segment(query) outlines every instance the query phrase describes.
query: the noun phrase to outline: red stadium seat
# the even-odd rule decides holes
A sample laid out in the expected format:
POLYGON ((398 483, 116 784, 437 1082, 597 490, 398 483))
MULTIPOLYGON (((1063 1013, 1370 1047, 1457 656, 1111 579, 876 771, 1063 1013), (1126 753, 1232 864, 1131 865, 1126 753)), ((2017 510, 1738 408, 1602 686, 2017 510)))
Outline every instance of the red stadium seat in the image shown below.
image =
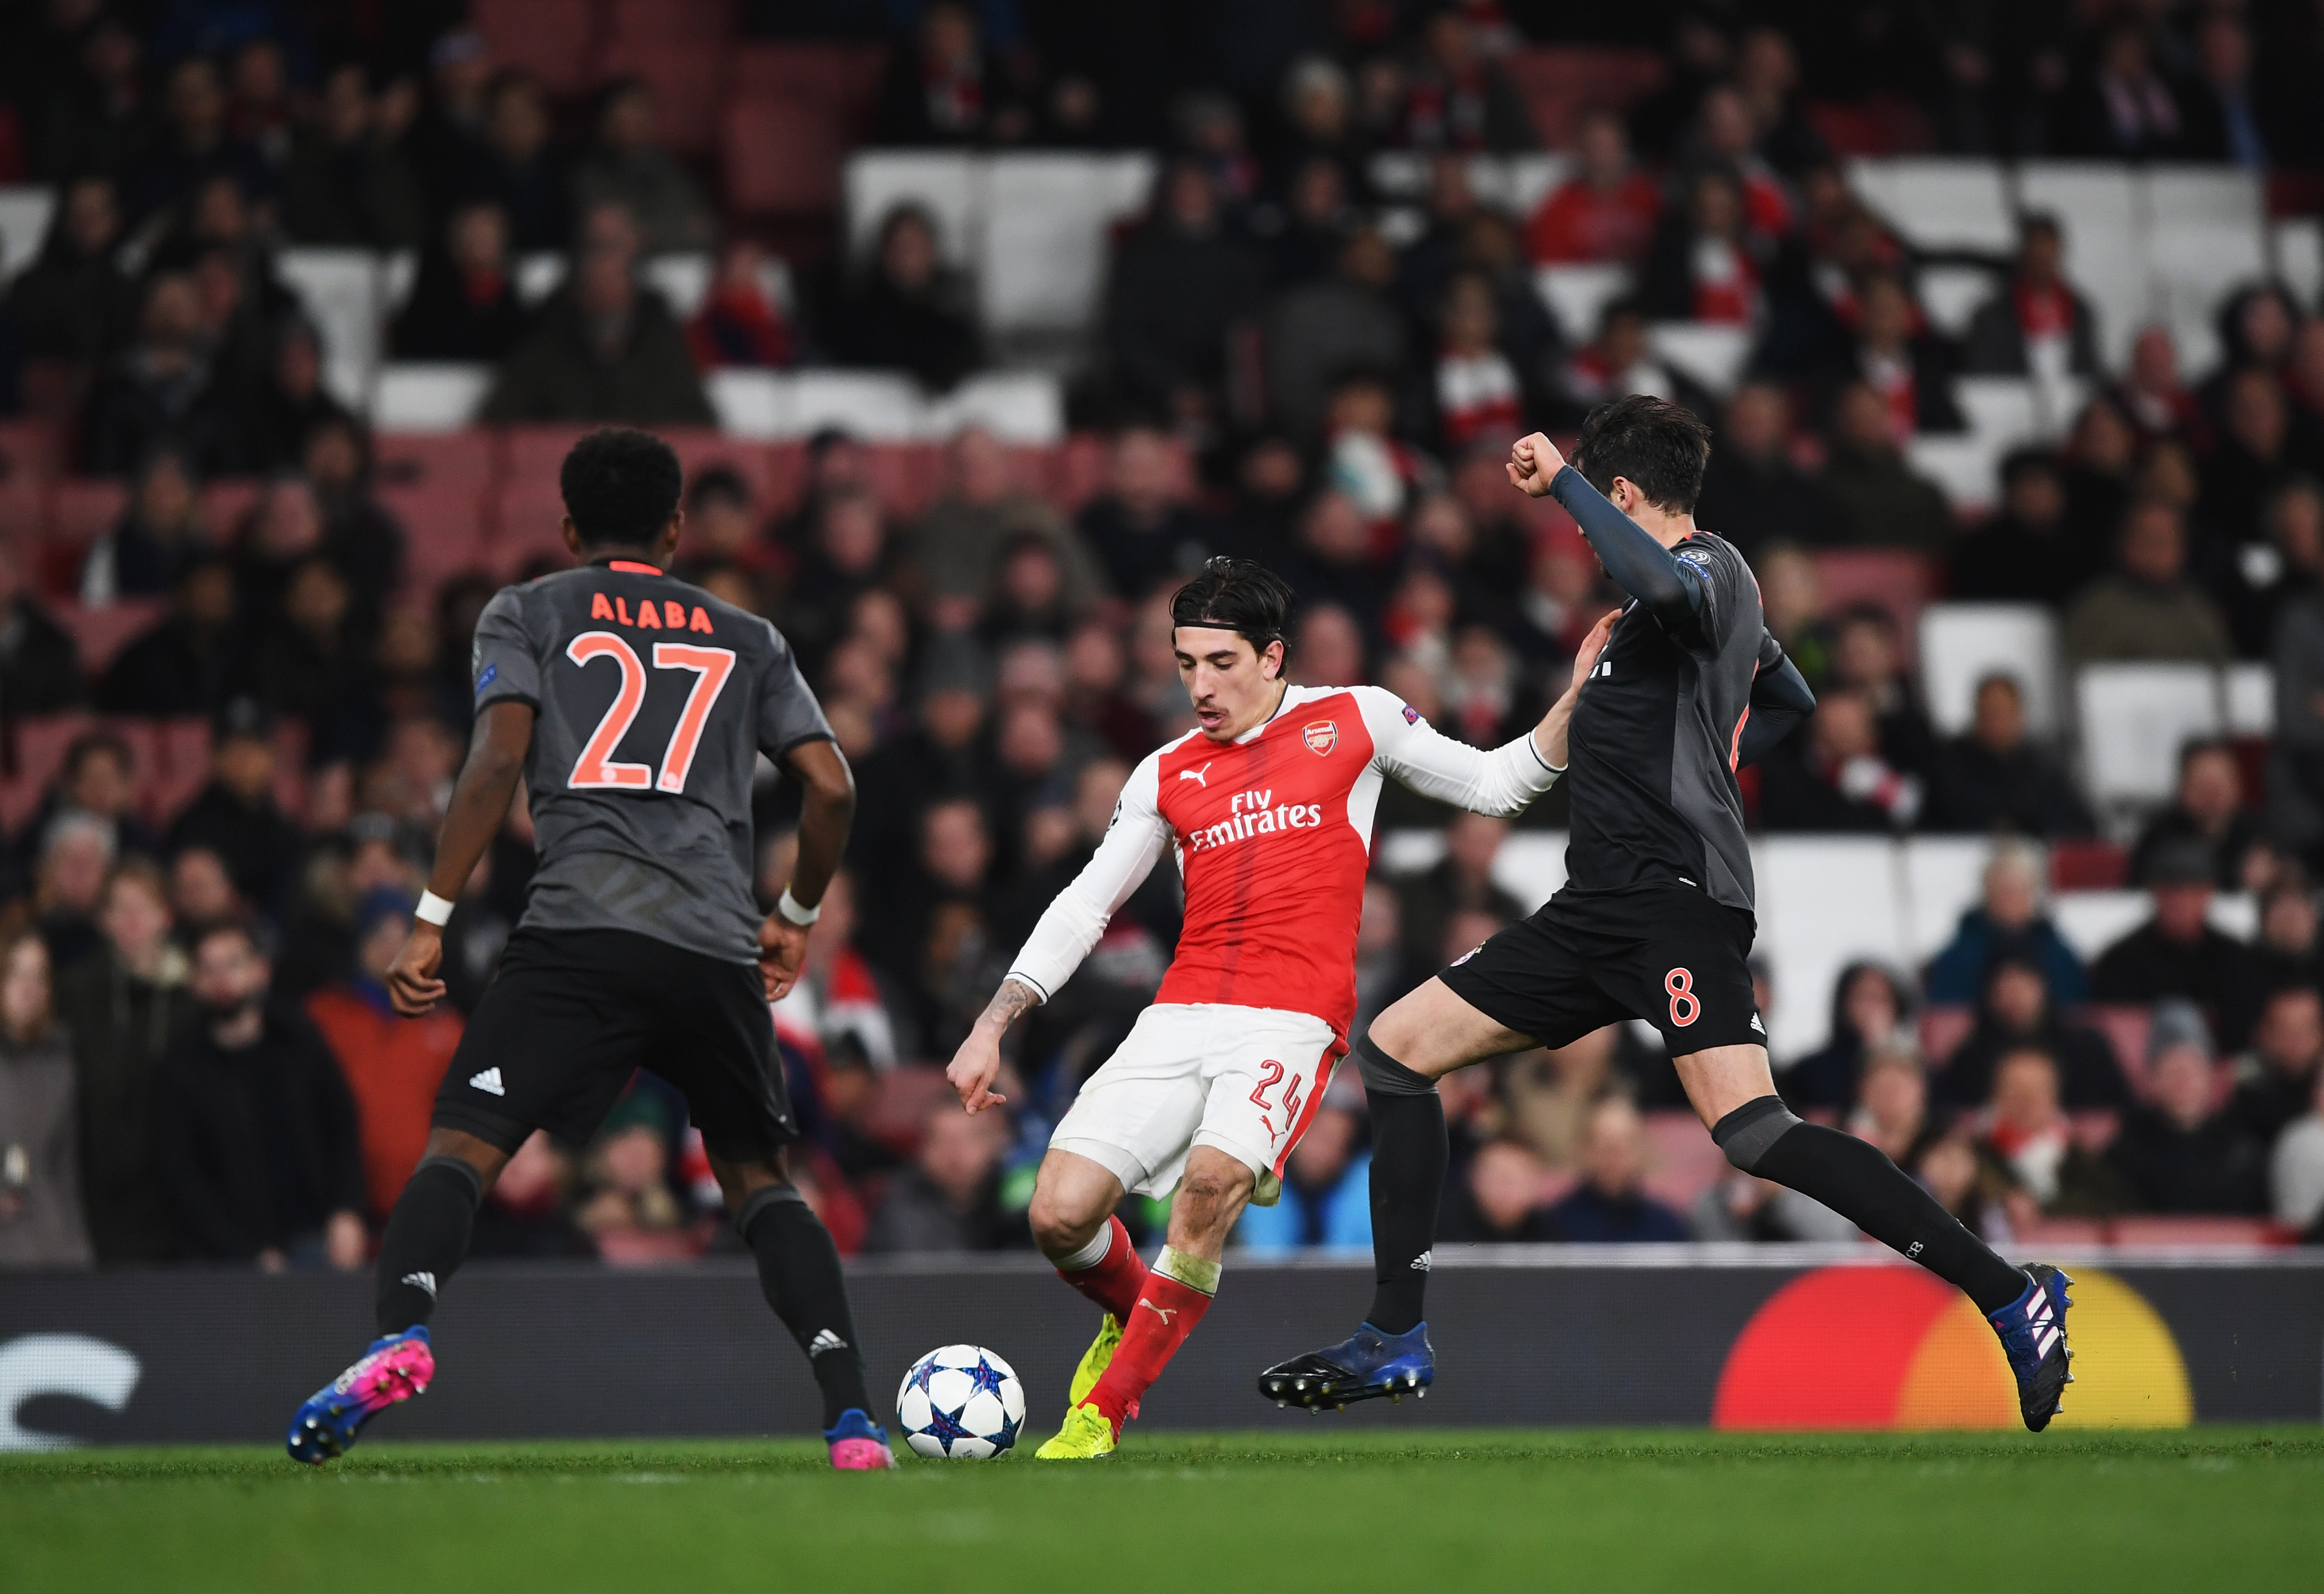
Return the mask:
POLYGON ((1918 617, 1937 589, 1935 562, 1924 555, 1893 549, 1821 549, 1814 553, 1827 614, 1835 614, 1851 605, 1871 604, 1889 612, 1898 629, 1898 635, 1909 654, 1911 640, 1917 636, 1918 617))
POLYGON ((689 489, 699 474, 715 465, 733 469, 748 485, 754 511, 762 515, 773 512, 775 505, 775 472, 764 445, 724 434, 713 428, 665 428, 659 433, 678 456, 689 489))
POLYGON ((1932 1065, 1941 1066, 1975 1027, 1975 1009, 1969 1004, 1941 1004, 1929 1007, 1921 1015, 1919 1026, 1921 1052, 1932 1065))
POLYGON ((733 32, 733 6, 725 0, 605 0, 605 33, 609 44, 663 42, 696 47, 714 56, 733 32))
POLYGON ((2146 1044, 2152 1018, 2146 1008, 2126 1004, 2091 1004, 2078 1010, 2077 1020, 2100 1032, 2109 1041, 2134 1095, 2144 1094, 2146 1074, 2146 1044))
POLYGON ((1623 110, 1660 86, 1665 72, 1665 61, 1656 51, 1636 48, 1568 45, 1516 50, 1502 57, 1503 66, 1527 105, 1537 134, 1546 148, 1564 148, 1571 143, 1574 126, 1584 111, 1600 108, 1623 110))
POLYGON ((589 68, 597 29, 595 0, 473 0, 469 14, 496 62, 531 73, 552 96, 569 96, 584 92, 589 87, 589 68))
POLYGON ((594 428, 578 424, 533 424, 509 427, 502 430, 503 484, 544 488, 553 496, 563 460, 576 441, 594 428))
POLYGON ((485 488, 479 484, 427 483, 410 486, 383 485, 377 491, 380 502, 401 521, 406 534, 406 585, 414 596, 429 597, 446 579, 469 570, 493 568, 486 530, 485 488))
POLYGON ((36 579, 38 576, 36 550, 46 518, 43 512, 47 492, 43 484, 24 475, 0 479, 0 540, 14 549, 23 569, 36 579))
POLYGON ((201 513, 211 541, 219 547, 231 546, 238 538, 242 528, 264 491, 264 483, 250 478, 221 478, 207 484, 200 491, 201 513))
POLYGON ((0 422, 0 484, 19 480, 42 483, 54 475, 59 466, 59 451, 54 430, 45 423, 29 419, 0 422))
POLYGON ((839 202, 841 169, 850 143, 836 108, 806 98, 756 97, 731 101, 725 109, 723 129, 726 198, 730 209, 747 216, 793 216, 834 211, 839 202))
POLYGON ((761 456, 768 468, 768 512, 779 515, 795 511, 804 494, 806 473, 806 449, 799 442, 779 442, 762 447, 761 456))
POLYGON ((2021 1248, 2027 1251, 2041 1250, 2055 1248, 2094 1248, 2108 1243, 2107 1225, 2098 1219, 2040 1218, 2025 1225, 2017 1235, 2021 1248))
POLYGON ((69 479, 57 484, 51 497, 48 540, 83 551, 122 517, 129 500, 126 484, 112 480, 69 479))
POLYGON ((866 471, 872 489, 886 514, 893 521, 915 520, 941 493, 944 468, 939 447, 927 444, 866 444, 866 471))
POLYGON ((59 714, 28 717, 0 724, 0 828, 12 834, 21 828, 37 809, 49 785, 57 777, 70 742, 97 725, 96 717, 84 712, 72 712, 59 714))
POLYGON ((150 733, 151 757, 142 760, 139 774, 139 801, 142 813, 152 825, 164 825, 188 805, 206 784, 209 774, 209 723, 201 717, 143 721, 150 733))
POLYGON ((716 146, 724 70, 721 50, 715 41, 701 42, 648 37, 612 42, 599 60, 599 78, 637 78, 651 89, 658 137, 669 149, 686 155, 704 155, 716 146))
POLYGON ((1696 1115, 1688 1110, 1656 1110, 1644 1115, 1650 1146, 1646 1183, 1647 1192, 1684 1213, 1705 1191, 1717 1185, 1732 1170, 1696 1115))
POLYGON ((157 622, 166 609, 166 601, 155 598, 121 600, 104 607, 90 609, 75 603, 55 604, 51 612, 58 623, 73 637, 82 672, 93 678, 102 675, 125 644, 157 622))
POLYGON ((374 438, 374 478, 382 486, 438 486, 462 484, 481 488, 491 484, 496 473, 493 433, 475 428, 440 433, 381 433, 374 438))
POLYGON ((561 567, 572 562, 562 540, 563 504, 552 478, 549 483, 511 481, 503 487, 485 548, 487 570, 503 581, 512 580, 529 562, 545 558, 561 567))
POLYGON ((2063 838, 2050 843, 2051 884, 2054 890, 2115 889, 2122 888, 2126 881, 2128 852, 2119 844, 2101 840, 2063 838))
POLYGON ((753 43, 742 46, 732 52, 729 93, 736 98, 785 98, 821 104, 837 114, 841 126, 854 134, 867 131, 885 67, 886 52, 884 46, 812 43, 753 43))

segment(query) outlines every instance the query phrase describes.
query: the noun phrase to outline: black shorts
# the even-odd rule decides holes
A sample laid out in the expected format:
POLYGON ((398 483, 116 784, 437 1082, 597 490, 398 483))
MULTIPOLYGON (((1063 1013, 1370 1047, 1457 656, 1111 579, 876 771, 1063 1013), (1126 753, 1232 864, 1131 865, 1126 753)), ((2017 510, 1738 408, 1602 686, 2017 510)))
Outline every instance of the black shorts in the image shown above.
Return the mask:
POLYGON ((1719 1046, 1767 1043, 1747 963, 1757 928, 1753 916, 1686 887, 1667 886, 1596 897, 1559 896, 1524 921, 1507 928, 1440 973, 1453 993, 1501 1025, 1557 1048, 1602 1027, 1635 1017, 1655 1026, 1674 1057, 1719 1046))
POLYGON ((590 1139, 638 1068, 648 1069, 681 1091, 709 1151, 727 1161, 769 1160, 798 1134, 777 1061, 770 1015, 756 965, 730 963, 636 933, 603 929, 556 931, 521 929, 509 941, 498 973, 479 1001, 439 1087, 432 1121, 512 1152, 537 1128, 576 1144, 590 1139))

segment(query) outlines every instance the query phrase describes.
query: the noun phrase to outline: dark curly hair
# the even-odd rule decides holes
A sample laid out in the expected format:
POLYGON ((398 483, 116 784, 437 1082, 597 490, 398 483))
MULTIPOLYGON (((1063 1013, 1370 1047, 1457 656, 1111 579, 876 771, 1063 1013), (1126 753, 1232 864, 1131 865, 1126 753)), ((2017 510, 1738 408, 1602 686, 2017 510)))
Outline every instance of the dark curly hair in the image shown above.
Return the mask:
POLYGON ((632 428, 609 428, 592 432, 576 442, 562 463, 559 477, 561 494, 584 547, 649 547, 678 511, 683 477, 678 459, 667 443, 651 434, 632 428))

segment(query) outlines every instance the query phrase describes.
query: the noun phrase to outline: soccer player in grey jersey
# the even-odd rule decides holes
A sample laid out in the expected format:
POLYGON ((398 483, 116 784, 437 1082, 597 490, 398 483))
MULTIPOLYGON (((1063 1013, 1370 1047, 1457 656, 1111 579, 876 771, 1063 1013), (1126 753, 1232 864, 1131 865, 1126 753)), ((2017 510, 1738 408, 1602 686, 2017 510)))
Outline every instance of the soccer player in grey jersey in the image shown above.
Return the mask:
POLYGON ((1711 442, 1707 428, 1680 406, 1639 394, 1600 408, 1586 420, 1572 465, 1538 433, 1515 445, 1508 475, 1529 497, 1554 496, 1588 538, 1608 574, 1632 598, 1578 696, 1569 731, 1569 882, 1535 916, 1500 933, 1384 1011, 1355 1047, 1374 1124, 1371 1181, 1377 1289, 1370 1314, 1349 1341, 1271 1367, 1259 1379, 1264 1396, 1320 1408, 1425 1387, 1434 1370, 1421 1310, 1448 1150, 1435 1079, 1459 1067, 1535 1045, 1560 1047, 1600 1027, 1635 1016, 1661 1030, 1687 1096, 1731 1164, 1811 1196, 1971 1295, 2000 1337, 2016 1378, 2025 1425, 2045 1428, 2069 1379, 2064 1275, 2043 1264, 2024 1271, 2003 1260, 1868 1141, 1795 1118, 1776 1094, 1747 963, 1755 931, 1753 882, 1736 775, 1813 709, 1812 695, 1765 628, 1757 585, 1737 550, 1692 521, 1711 442))
POLYGON ((821 896, 837 867, 853 811, 853 777, 784 638, 767 622, 665 575, 681 533, 679 463, 667 445, 641 431, 605 429, 581 439, 563 462, 564 539, 581 567, 500 592, 478 622, 473 664, 478 731, 449 805, 428 894, 387 983, 399 1012, 423 1014, 442 999, 440 928, 508 811, 521 776, 529 793, 539 858, 523 916, 444 1076, 425 1155, 391 1212, 377 1259, 376 1340, 364 1358, 300 1408, 287 1442, 294 1458, 316 1463, 343 1451, 374 1414, 425 1389, 435 1368, 429 1325, 438 1293, 465 1258, 475 1209, 515 1149, 538 1129, 586 1142, 638 1068, 651 1069, 684 1092, 737 1230, 756 1257, 766 1298, 804 1350, 821 1389, 833 1464, 851 1470, 894 1465, 864 1389, 862 1357, 833 1240, 787 1175, 786 1148, 798 1132, 778 1066, 769 1006, 797 981, 821 896), (762 753, 802 786, 798 862, 774 913, 761 917, 752 898, 752 779, 762 753))

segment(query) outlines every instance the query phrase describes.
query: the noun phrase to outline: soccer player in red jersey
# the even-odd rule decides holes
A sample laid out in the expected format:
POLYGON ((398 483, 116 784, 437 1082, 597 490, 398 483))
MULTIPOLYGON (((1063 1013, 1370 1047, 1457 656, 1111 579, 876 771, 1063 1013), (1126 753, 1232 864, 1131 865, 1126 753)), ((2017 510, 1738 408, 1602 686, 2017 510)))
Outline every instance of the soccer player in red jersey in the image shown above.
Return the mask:
MULTIPOLYGON (((1186 909, 1175 958, 1157 995, 1116 1054, 1087 1080, 1054 1134, 1031 1203, 1034 1237, 1066 1281, 1105 1311, 1102 1329, 1076 1374, 1063 1429, 1037 1453, 1043 1459, 1086 1459, 1109 1454, 1149 1387, 1204 1314, 1218 1286, 1224 1240, 1246 1202, 1277 1201, 1284 1166, 1323 1100, 1355 1009, 1354 955, 1374 814, 1384 779, 1479 813, 1516 815, 1561 774, 1574 690, 1570 689, 1530 733, 1489 752, 1443 737, 1395 696, 1374 686, 1296 686, 1284 677, 1288 587, 1255 562, 1216 558, 1174 596, 1174 648, 1199 726, 1143 760, 1128 781, 1106 836, 1076 880, 1047 909, 947 1073, 971 1113, 995 1104, 1001 1040, 1010 1021, 1061 988, 1167 847, 1184 875, 1186 909), (1175 1191, 1166 1247, 1149 1272, 1113 1211, 1129 1191, 1158 1197, 1175 1191)), ((1608 634, 1611 614, 1586 640, 1573 670, 1578 686, 1608 634)))

